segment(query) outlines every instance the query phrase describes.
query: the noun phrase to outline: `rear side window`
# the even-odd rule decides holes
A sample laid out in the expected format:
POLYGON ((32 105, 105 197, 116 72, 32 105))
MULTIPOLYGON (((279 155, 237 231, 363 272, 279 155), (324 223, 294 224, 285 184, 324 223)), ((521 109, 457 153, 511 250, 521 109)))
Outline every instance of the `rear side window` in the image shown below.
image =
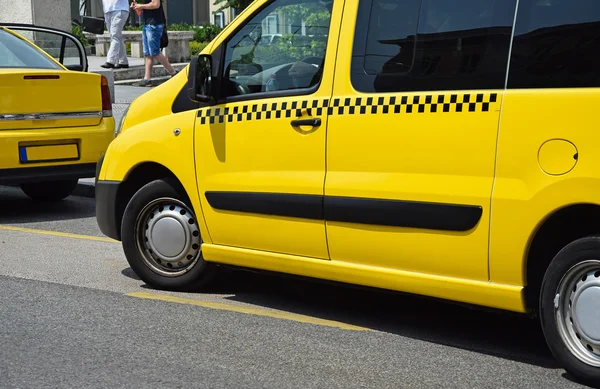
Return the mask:
POLYGON ((597 68, 600 57, 600 0, 520 0, 510 66, 508 88, 555 88, 578 87, 600 87, 600 73, 597 68))
POLYGON ((360 0, 352 56, 351 78, 354 88, 362 92, 389 92, 467 89, 489 89, 504 88, 512 29, 517 0, 360 0))
POLYGON ((0 68, 22 68, 45 69, 62 69, 56 64, 38 50, 25 41, 5 31, 0 29, 0 68))

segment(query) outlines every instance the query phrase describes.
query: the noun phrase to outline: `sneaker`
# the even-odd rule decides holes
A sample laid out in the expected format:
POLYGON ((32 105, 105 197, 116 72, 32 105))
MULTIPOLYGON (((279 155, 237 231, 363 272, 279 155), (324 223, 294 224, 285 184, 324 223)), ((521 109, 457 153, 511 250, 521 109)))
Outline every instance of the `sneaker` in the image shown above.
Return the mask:
POLYGON ((100 66, 103 68, 110 69, 115 68, 115 65, 111 63, 107 62, 106 62, 100 66))
POLYGON ((170 77, 172 78, 176 76, 178 76, 176 75, 180 72, 177 70, 175 70, 175 74, 174 72, 170 77))
POLYGON ((142 87, 152 86, 152 84, 151 80, 149 80, 143 79, 138 81, 134 83, 133 82, 133 86, 137 86, 142 87))
POLYGON ((129 68, 129 65, 127 64, 118 64, 114 67, 117 69, 125 68, 129 68))

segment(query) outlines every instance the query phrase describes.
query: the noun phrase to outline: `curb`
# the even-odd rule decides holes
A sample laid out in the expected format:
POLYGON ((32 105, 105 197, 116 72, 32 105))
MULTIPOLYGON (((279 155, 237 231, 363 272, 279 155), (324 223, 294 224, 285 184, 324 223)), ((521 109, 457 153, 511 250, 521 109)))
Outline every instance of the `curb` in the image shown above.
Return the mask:
POLYGON ((72 194, 74 196, 84 197, 89 198, 95 198, 95 186, 93 182, 87 182, 80 180, 77 185, 76 188, 72 194))

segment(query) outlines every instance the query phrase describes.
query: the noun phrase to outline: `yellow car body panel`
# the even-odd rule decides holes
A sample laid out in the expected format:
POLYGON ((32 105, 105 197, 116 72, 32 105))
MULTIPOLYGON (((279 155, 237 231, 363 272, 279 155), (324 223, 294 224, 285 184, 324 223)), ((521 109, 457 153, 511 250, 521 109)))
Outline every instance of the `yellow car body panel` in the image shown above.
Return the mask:
POLYGON ((459 279, 401 271, 392 269, 384 269, 372 266, 339 261, 323 261, 318 259, 294 256, 277 253, 268 253, 252 250, 209 244, 203 244, 203 254, 212 261, 225 264, 241 266, 316 278, 399 291, 414 293, 517 312, 523 312, 522 302, 520 296, 521 287, 464 279, 459 279))
MULTIPOLYGON (((344 2, 336 2, 332 8, 326 59, 323 68, 323 78, 315 92, 304 95, 226 103, 201 109, 196 120, 196 137, 197 181, 205 217, 213 242, 220 245, 253 249, 265 252, 276 252, 329 260, 324 221, 282 216, 227 212, 211 207, 205 192, 252 192, 322 196, 325 176, 325 158, 327 127, 326 101, 331 97, 336 59, 335 55, 344 2), (315 116, 321 117, 322 125, 313 128, 292 126, 291 122, 298 119, 308 119, 315 116)), ((263 5, 256 1, 246 11, 251 14, 263 5)), ((230 28, 234 32, 237 24, 244 20, 240 17, 230 28)), ((217 47, 226 34, 215 40, 213 47, 217 47)))
MULTIPOLYGON (((123 131, 109 148, 99 179, 114 182, 126 181, 129 174, 145 162, 161 163, 181 181, 201 222, 205 261, 294 274, 420 294, 526 313, 524 293, 529 245, 539 227, 554 211, 573 204, 599 204, 600 177, 597 172, 600 156, 593 152, 599 140, 590 120, 600 95, 596 89, 530 90, 454 90, 396 93, 361 93, 351 84, 351 66, 358 1, 334 1, 322 79, 318 89, 310 94, 220 103, 173 114, 173 101, 186 87, 188 70, 133 102, 124 123, 123 131), (278 194, 282 193, 338 199, 350 198, 436 204, 469 208, 472 216, 460 229, 418 228, 238 212, 212 206, 207 194, 213 192, 278 194), (304 108, 320 109, 321 125, 311 128, 291 128, 289 121, 311 117, 304 108), (392 120, 386 115, 397 108, 399 116, 392 120), (364 112, 357 112, 363 108, 356 100, 369 101, 364 112)), ((268 2, 256 0, 202 51, 211 55, 268 2)))
MULTIPOLYGON (((118 136, 109 147, 98 177, 99 180, 119 181, 124 182, 134 170, 145 163, 155 163, 163 166, 171 171, 181 182, 196 212, 201 234, 205 242, 211 242, 210 236, 202 217, 202 210, 196 187, 196 179, 194 155, 194 120, 196 116, 196 112, 192 110, 160 117, 129 127, 118 136), (179 129, 180 133, 175 136, 175 129, 179 129)), ((176 79, 164 84, 178 85, 176 79)))
MULTIPOLYGON (((186 87, 189 66, 185 66, 177 75, 167 82, 163 83, 158 86, 151 89, 134 99, 127 110, 126 114, 123 118, 122 131, 126 131, 128 128, 136 126, 144 122, 172 114, 172 109, 173 101, 182 88, 186 87)), ((189 126, 194 124, 187 124, 189 126)))
MULTIPOLYGON (((224 104, 173 114, 171 108, 175 97, 185 86, 188 68, 172 80, 144 94, 132 103, 123 124, 122 132, 109 148, 98 179, 108 181, 126 181, 128 175, 144 162, 158 163, 169 169, 182 183, 197 213, 202 215, 201 231, 205 240, 204 259, 216 262, 404 291, 523 312, 522 285, 505 285, 488 282, 489 205, 493 181, 497 130, 503 91, 495 90, 472 92, 473 97, 484 94, 490 110, 463 115, 426 115, 407 118, 403 125, 413 130, 410 138, 386 129, 386 119, 370 114, 360 117, 335 115, 328 116, 322 101, 331 98, 354 98, 356 93, 347 80, 353 41, 340 38, 339 30, 353 29, 354 18, 346 18, 342 26, 342 12, 354 13, 356 5, 337 1, 333 8, 323 77, 318 90, 312 94, 224 104), (226 212, 212 207, 204 194, 211 191, 234 191, 390 198, 390 194, 419 201, 484 204, 485 209, 475 231, 440 233, 430 231, 354 225, 281 216, 226 212), (324 110, 322 126, 313 131, 293 130, 284 114, 280 119, 265 121, 256 118, 253 107, 260 112, 264 104, 283 112, 295 102, 299 108, 304 101, 324 110), (419 134, 418 129, 437 127, 439 142, 423 147, 429 136, 419 134), (227 121, 224 109, 235 116, 251 114, 253 120, 227 121), (473 135, 473 143, 456 140, 450 130, 460 130, 462 135, 473 135), (358 139, 365 127, 380 130, 378 136, 358 139), (369 159, 370 170, 361 170, 361 158, 352 158, 357 152, 369 159), (413 163, 393 161, 398 152, 413 163), (438 158, 431 157, 443 147, 451 149, 438 158), (195 123, 195 135, 191 135, 189 119, 195 123), (181 128, 181 136, 173 136, 174 128, 181 128), (395 147, 400 141, 404 146, 400 151, 395 147), (275 124, 282 130, 274 135, 275 124), (456 191, 444 192, 451 185, 456 191), (477 131, 483 124, 485 132, 477 131)), ((240 14, 202 53, 209 54, 243 23, 245 18, 240 14)), ((264 2, 256 1, 243 11, 249 15, 262 7, 264 2)), ((424 92, 409 94, 425 99, 424 92)), ((377 96, 389 99, 393 94, 377 96)))
MULTIPOLYGON (((492 220, 490 242, 490 277, 492 281, 513 285, 524 285, 526 281, 526 264, 530 243, 539 226, 554 212, 572 205, 583 204, 600 205, 600 177, 598 170, 600 155, 597 151, 597 146, 600 142, 600 135, 596 128, 597 107, 600 102, 600 89, 582 89, 507 91, 504 98, 501 128, 498 144, 497 166, 492 205, 492 220), (558 140, 568 147, 558 148, 552 159, 563 161, 557 166, 563 166, 562 170, 548 174, 540 163, 539 156, 550 140, 558 140)), ((551 166, 553 161, 546 161, 551 166)))
MULTIPOLYGON (((5 28, 0 28, 33 46, 42 54, 57 65, 60 69, 0 68, 0 115, 5 115, 4 119, 0 119, 0 182, 2 178, 2 171, 25 169, 21 175, 27 175, 26 169, 58 167, 65 165, 94 165, 103 154, 114 137, 115 122, 114 117, 102 115, 101 75, 97 74, 70 71, 41 49, 22 36, 5 28), (76 153, 64 153, 64 148, 52 147, 57 145, 72 145, 64 147, 76 147, 76 153), (9 116, 26 115, 18 120, 11 120, 9 116), (27 156, 27 161, 23 160, 23 153, 27 154, 29 149, 32 157, 27 156), (46 146, 43 153, 37 148, 46 146)), ((34 169, 28 179, 34 182, 37 174, 34 169)), ((94 169, 89 172, 92 178, 94 169)))
MULTIPOLYGON (((336 196, 478 206, 485 209, 475 227, 466 231, 448 231, 327 221, 327 232, 331 259, 404 271, 482 281, 488 281, 488 261, 489 205, 493 182, 495 154, 502 90, 456 91, 406 93, 362 93, 355 91, 350 81, 353 40, 340 40, 333 105, 342 107, 340 112, 330 117, 328 131, 326 196, 336 196), (368 102, 364 113, 354 106, 357 99, 368 102), (474 103, 474 112, 469 111, 469 103, 459 104, 466 100, 474 103), (478 94, 486 104, 476 103, 478 94), (369 256, 365 255, 364 245, 369 247, 369 256), (444 113, 444 104, 449 109, 444 113)), ((355 31, 356 17, 344 18, 343 31, 355 31)), ((349 15, 357 14, 358 2, 347 2, 345 10, 349 15)), ((417 292, 422 293, 432 286, 424 284, 417 292)))

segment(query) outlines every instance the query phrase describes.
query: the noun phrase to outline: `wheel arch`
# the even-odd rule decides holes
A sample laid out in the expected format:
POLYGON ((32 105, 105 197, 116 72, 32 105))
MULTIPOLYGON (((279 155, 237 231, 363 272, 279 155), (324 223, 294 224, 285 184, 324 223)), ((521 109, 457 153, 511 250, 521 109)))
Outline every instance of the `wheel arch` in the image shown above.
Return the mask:
MULTIPOLYGON (((126 175, 117 193, 115 212, 116 212, 117 230, 119 238, 121 238, 121 224, 126 206, 135 193, 142 187, 150 182, 159 179, 167 179, 178 186, 176 189, 189 198, 184 186, 174 173, 162 164, 155 162, 143 162, 133 167, 126 175)), ((194 210, 197 216, 202 214, 194 210)))
POLYGON ((580 238, 600 233, 600 205, 589 203, 578 203, 569 205, 555 210, 548 214, 539 224, 532 234, 528 244, 525 259, 526 259, 524 268, 526 283, 524 295, 526 307, 530 312, 537 313, 542 282, 546 271, 551 262, 558 252, 568 244, 580 238))

